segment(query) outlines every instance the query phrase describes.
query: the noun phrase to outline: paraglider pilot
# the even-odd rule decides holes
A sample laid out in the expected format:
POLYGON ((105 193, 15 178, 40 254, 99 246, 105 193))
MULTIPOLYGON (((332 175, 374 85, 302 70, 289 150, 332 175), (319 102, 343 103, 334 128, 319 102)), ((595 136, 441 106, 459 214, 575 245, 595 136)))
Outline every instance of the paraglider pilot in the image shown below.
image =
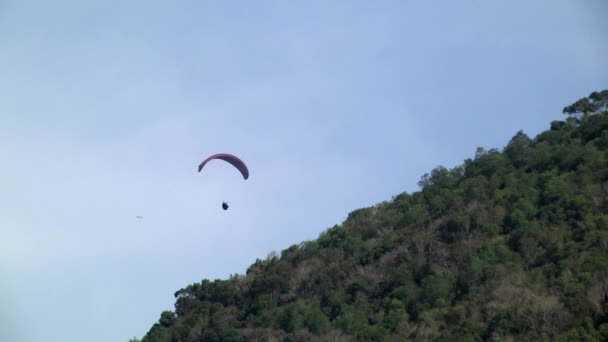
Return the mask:
POLYGON ((223 202, 222 205, 223 210, 227 210, 229 207, 227 203, 225 202, 223 202))

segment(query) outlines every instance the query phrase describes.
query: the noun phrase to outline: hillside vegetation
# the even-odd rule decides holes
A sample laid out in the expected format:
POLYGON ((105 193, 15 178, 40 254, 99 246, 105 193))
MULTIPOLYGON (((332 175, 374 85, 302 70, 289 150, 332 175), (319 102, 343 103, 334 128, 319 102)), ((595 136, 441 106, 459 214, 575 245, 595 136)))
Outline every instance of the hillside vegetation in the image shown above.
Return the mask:
POLYGON ((437 167, 419 181, 420 192, 399 194, 389 201, 351 212, 343 223, 326 230, 315 240, 294 245, 265 260, 257 260, 244 275, 235 275, 226 280, 204 280, 176 291, 175 311, 164 311, 141 342, 172 341, 469 341, 589 341, 608 340, 608 114, 606 110, 608 91, 601 91, 564 108, 567 120, 551 122, 550 128, 532 139, 520 131, 500 150, 478 148, 474 157, 451 169, 437 167))

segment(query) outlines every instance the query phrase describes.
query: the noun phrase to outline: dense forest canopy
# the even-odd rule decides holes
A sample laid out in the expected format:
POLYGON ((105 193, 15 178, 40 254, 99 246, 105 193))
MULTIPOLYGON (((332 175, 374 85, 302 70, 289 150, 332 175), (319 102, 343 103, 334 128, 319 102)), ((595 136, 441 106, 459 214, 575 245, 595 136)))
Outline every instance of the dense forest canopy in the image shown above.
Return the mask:
POLYGON ((389 201, 351 212, 343 223, 326 230, 315 240, 294 245, 264 260, 257 260, 244 275, 235 275, 226 280, 204 280, 176 291, 175 311, 164 311, 142 341, 401 341, 406 340, 439 341, 529 340, 589 341, 608 340, 608 91, 604 89, 563 108, 566 120, 551 122, 550 129, 530 138, 520 130, 502 150, 478 148, 474 157, 451 169, 438 167, 422 177, 419 192, 399 194, 389 201))

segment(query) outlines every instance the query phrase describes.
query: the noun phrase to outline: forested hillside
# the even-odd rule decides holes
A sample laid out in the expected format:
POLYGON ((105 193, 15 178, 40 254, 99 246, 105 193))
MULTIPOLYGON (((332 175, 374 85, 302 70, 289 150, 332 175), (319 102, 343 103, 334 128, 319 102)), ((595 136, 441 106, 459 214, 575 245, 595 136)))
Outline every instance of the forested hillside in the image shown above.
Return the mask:
POLYGON ((326 230, 315 240, 293 245, 276 256, 256 261, 244 275, 235 275, 226 280, 204 280, 176 292, 175 310, 164 312, 142 341, 405 341, 512 341, 589 341, 608 340, 608 111, 608 90, 595 93, 564 108, 565 120, 550 122, 550 129, 532 138, 520 131, 500 150, 479 148, 474 157, 451 169, 437 167, 419 181, 420 192, 399 194, 389 201, 351 212, 343 223, 326 230))

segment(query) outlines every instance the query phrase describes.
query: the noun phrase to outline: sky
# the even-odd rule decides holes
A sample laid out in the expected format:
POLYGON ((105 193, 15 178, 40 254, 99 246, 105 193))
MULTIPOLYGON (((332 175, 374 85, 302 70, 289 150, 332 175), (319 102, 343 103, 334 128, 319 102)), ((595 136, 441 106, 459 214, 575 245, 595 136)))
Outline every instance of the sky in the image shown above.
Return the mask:
POLYGON ((215 1, 0 0, 0 322, 0 341, 123 341, 144 335, 164 310, 173 309, 175 291, 204 279, 224 279, 235 273, 243 274, 256 259, 316 237, 324 230, 343 221, 351 211, 387 200, 400 193, 417 191, 420 177, 437 166, 453 167, 474 156, 476 147, 502 148, 519 129, 532 137, 549 127, 550 121, 562 119, 563 107, 608 85, 607 1, 486 1, 215 1), (199 173, 195 172, 201 160, 218 151, 237 154, 248 164, 251 175, 246 181, 228 164, 216 160, 199 173), (232 206, 227 212, 220 209, 224 199, 232 206))

